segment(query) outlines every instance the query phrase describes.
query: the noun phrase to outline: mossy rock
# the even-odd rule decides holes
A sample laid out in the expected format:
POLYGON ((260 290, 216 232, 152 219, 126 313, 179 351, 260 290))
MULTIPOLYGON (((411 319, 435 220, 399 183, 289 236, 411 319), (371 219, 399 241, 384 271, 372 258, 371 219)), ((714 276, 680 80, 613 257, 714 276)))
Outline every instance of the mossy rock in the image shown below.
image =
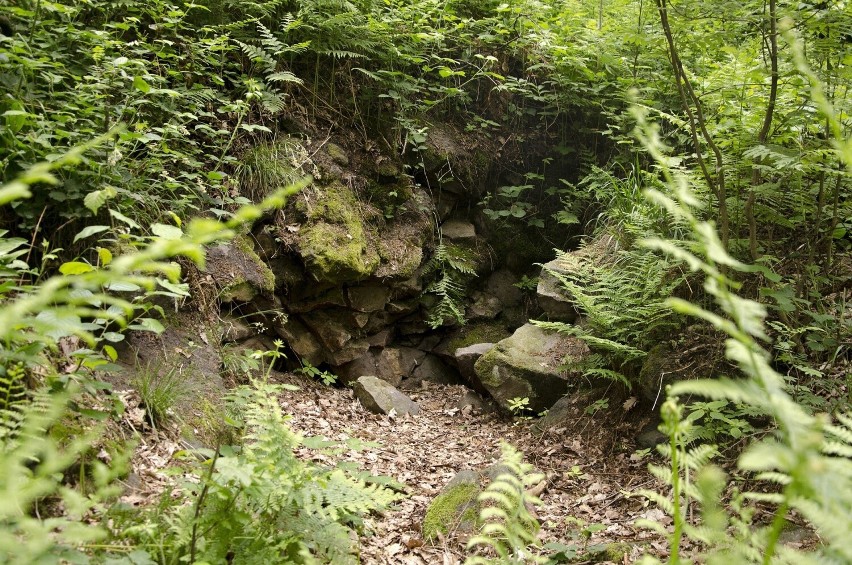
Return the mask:
POLYGON ((427 510, 422 527, 423 539, 430 541, 437 540, 439 535, 446 535, 453 532, 474 532, 478 524, 479 506, 477 499, 481 491, 479 474, 474 471, 462 471, 457 474, 437 497, 432 502, 427 510))
POLYGON ((212 277, 219 289, 219 300, 226 303, 236 301, 247 302, 254 298, 258 293, 272 293, 276 285, 275 275, 254 250, 252 242, 247 236, 239 235, 229 243, 215 246, 208 249, 206 265, 204 271, 212 277))
POLYGON ((340 282, 356 281, 369 277, 379 266, 380 258, 373 242, 373 236, 360 214, 358 203, 353 192, 340 183, 336 182, 322 188, 318 199, 306 210, 308 217, 307 225, 302 228, 300 235, 301 254, 309 272, 317 281, 340 282))

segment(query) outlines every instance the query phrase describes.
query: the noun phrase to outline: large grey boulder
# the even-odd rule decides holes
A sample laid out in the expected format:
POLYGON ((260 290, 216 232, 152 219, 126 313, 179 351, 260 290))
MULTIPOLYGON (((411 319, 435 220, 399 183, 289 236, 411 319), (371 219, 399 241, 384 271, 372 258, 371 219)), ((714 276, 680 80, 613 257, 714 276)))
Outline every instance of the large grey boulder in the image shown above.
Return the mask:
POLYGON ((415 415, 419 414, 420 409, 417 403, 388 383, 374 376, 362 376, 355 383, 353 388, 355 395, 364 407, 375 413, 387 414, 394 410, 398 415, 408 414, 415 415))
POLYGON ((561 397, 567 393, 572 376, 580 376, 572 371, 571 366, 588 357, 590 352, 586 344, 578 338, 544 330, 531 324, 526 324, 516 330, 513 335, 499 342, 475 363, 475 372, 481 383, 501 407, 508 408, 511 400, 517 397, 529 399, 529 408, 537 412, 550 408, 561 397))

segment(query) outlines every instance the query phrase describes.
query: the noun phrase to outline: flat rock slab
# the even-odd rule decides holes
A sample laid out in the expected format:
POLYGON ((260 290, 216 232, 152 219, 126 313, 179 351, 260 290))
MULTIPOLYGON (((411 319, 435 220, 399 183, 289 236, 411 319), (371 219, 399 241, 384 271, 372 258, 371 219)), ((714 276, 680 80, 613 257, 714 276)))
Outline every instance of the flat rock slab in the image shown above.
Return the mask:
POLYGON ((417 415, 421 411, 417 403, 388 383, 374 376, 362 376, 354 384, 354 393, 363 406, 374 413, 387 414, 392 410, 401 415, 406 414, 417 415))
POLYGON ((473 223, 457 220, 449 220, 441 226, 442 236, 451 241, 473 241, 476 237, 476 231, 473 223))

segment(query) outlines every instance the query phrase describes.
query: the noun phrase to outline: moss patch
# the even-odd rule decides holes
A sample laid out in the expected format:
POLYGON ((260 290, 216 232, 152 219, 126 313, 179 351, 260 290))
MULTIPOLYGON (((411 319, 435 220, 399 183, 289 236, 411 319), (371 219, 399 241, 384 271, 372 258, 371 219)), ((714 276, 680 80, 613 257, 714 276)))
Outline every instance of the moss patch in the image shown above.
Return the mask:
POLYGON ((423 537, 427 540, 435 540, 439 534, 446 534, 451 531, 462 530, 472 530, 475 526, 478 519, 478 505, 476 500, 480 492, 478 485, 467 483, 462 483, 450 488, 445 492, 436 497, 429 507, 425 516, 423 524, 423 537))
POLYGON ((448 351, 454 352, 458 349, 481 343, 496 343, 512 335, 502 324, 493 322, 485 322, 487 323, 470 324, 461 329, 453 339, 449 342, 448 351))
POLYGON ((334 183, 322 189, 322 194, 308 211, 308 223, 302 230, 300 238, 301 251, 309 271, 317 280, 335 282, 359 280, 371 275, 379 265, 380 258, 372 243, 372 237, 359 212, 358 203, 352 191, 339 183, 334 183))

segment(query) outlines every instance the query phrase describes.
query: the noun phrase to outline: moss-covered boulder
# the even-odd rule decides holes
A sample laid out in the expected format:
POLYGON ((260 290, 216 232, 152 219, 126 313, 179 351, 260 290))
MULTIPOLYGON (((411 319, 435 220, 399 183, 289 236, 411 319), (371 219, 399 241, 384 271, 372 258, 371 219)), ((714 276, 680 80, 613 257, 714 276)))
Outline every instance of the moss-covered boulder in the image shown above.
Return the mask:
POLYGON ((315 202, 304 206, 307 216, 307 223, 300 229, 299 241, 301 254, 310 275, 319 281, 334 282, 338 283, 365 279, 375 272, 381 260, 375 247, 372 234, 359 211, 359 205, 353 191, 338 182, 319 188, 315 202))
POLYGON ((513 335, 499 342, 476 362, 474 369, 479 380, 500 406, 507 409, 513 398, 529 398, 529 409, 539 412, 549 408, 568 392, 571 378, 578 376, 571 368, 591 354, 586 344, 578 338, 544 330, 531 324, 526 324, 516 330, 513 335))
POLYGON ((465 470, 458 473, 432 502, 428 508, 423 522, 422 529, 423 538, 428 541, 436 541, 439 536, 445 536, 452 533, 473 533, 478 525, 479 505, 477 498, 482 491, 480 474, 471 470, 465 470))

